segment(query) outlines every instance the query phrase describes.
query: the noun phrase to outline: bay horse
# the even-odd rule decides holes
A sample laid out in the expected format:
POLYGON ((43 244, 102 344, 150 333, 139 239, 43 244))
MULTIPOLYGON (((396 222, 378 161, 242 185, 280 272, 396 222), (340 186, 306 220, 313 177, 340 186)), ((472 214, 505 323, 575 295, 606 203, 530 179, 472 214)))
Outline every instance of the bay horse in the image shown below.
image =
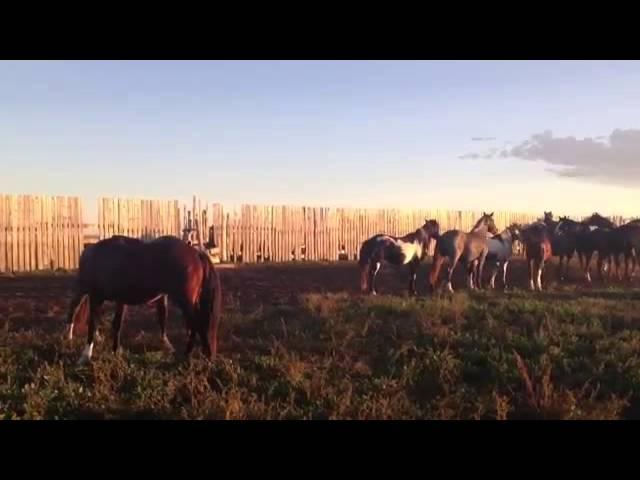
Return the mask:
POLYGON ((482 216, 476 223, 470 232, 466 232, 459 230, 450 230, 441 235, 437 240, 434 255, 433 263, 429 277, 429 291, 435 291, 440 270, 445 260, 448 260, 447 283, 448 292, 453 292, 452 283, 452 278, 454 270, 459 261, 464 262, 467 269, 469 289, 474 289, 474 274, 478 288, 481 288, 481 277, 488 250, 487 233, 494 235, 498 233, 493 217, 494 213, 488 214, 484 212, 482 216))
POLYGON ((164 236, 147 243, 130 237, 116 236, 98 242, 81 255, 74 296, 71 301, 67 321, 67 335, 70 340, 73 336, 74 325, 88 323, 87 343, 78 364, 88 363, 92 358, 97 321, 104 301, 116 302, 116 310, 113 320, 113 351, 118 351, 122 322, 127 305, 156 304, 163 339, 167 347, 171 347, 166 335, 167 298, 180 309, 185 319, 188 332, 186 354, 191 354, 197 335, 200 339, 204 354, 210 359, 216 356, 217 348, 217 335, 222 305, 222 295, 220 279, 207 254, 197 250, 176 237, 164 236))
POLYGON ((488 251, 486 261, 489 265, 493 265, 490 281, 490 288, 495 289, 495 278, 499 270, 502 269, 502 274, 503 286, 506 291, 507 287, 507 267, 513 254, 513 243, 520 239, 520 227, 516 224, 512 224, 500 233, 488 239, 488 251))
POLYGON ((530 289, 542 291, 542 275, 546 261, 550 259, 552 255, 552 251, 550 235, 546 224, 542 222, 536 222, 522 228, 521 235, 521 240, 524 245, 525 252, 525 256, 528 265, 530 284, 530 289))
POLYGON ((575 239, 575 248, 579 258, 580 266, 588 283, 592 283, 591 274, 591 260, 594 253, 598 253, 597 268, 600 279, 603 280, 603 266, 606 262, 611 265, 610 255, 612 254, 609 234, 611 230, 616 228, 615 224, 598 213, 594 213, 590 216, 579 223, 566 217, 561 217, 559 226, 557 230, 562 233, 571 236, 575 239))
MULTIPOLYGON (((631 276, 635 275, 635 270, 638 263, 638 254, 640 251, 640 224, 636 223, 627 223, 610 231, 609 237, 609 245, 611 257, 615 260, 617 279, 621 279, 619 268, 619 256, 624 254, 625 262, 625 278, 628 282, 630 278, 629 273, 629 260, 633 261, 631 276)), ((608 274, 611 275, 611 268, 608 274)))
POLYGON ((439 225, 437 221, 425 219, 424 225, 413 232, 401 237, 397 237, 385 234, 377 234, 364 241, 360 249, 358 262, 360 271, 360 284, 362 293, 377 294, 376 283, 377 274, 381 267, 381 263, 385 261, 393 265, 409 265, 410 272, 409 295, 417 295, 416 288, 416 280, 417 270, 421 261, 427 256, 429 244, 432 238, 437 239, 439 235, 439 225))
POLYGON ((576 251, 576 238, 574 233, 570 231, 561 231, 557 229, 561 222, 554 220, 552 212, 544 212, 544 223, 547 227, 552 249, 552 255, 559 258, 557 273, 559 282, 563 280, 568 276, 569 265, 576 251), (563 262, 564 264, 564 273, 563 270, 563 262))

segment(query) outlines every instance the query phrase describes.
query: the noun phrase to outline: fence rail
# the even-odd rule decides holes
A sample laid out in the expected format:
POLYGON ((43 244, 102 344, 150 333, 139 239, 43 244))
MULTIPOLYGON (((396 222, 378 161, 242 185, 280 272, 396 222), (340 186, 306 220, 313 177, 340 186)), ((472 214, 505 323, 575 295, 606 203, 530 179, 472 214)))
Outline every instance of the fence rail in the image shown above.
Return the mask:
POLYGON ((165 235, 180 236, 181 227, 179 201, 109 198, 99 198, 98 203, 98 235, 100 239, 108 238, 114 235, 124 235, 149 240, 165 235))
MULTIPOLYGON (((473 211, 454 211, 419 209, 413 210, 383 209, 360 209, 308 207, 243 205, 226 211, 220 204, 214 204, 214 211, 218 211, 219 220, 214 221, 215 241, 220 248, 222 261, 251 262, 269 260, 279 262, 293 260, 338 260, 339 256, 354 260, 363 241, 374 234, 383 233, 400 236, 414 231, 423 224, 425 219, 435 219, 440 223, 441 231, 452 229, 470 230, 482 213, 473 211)), ((536 220, 536 216, 531 214, 504 212, 496 212, 494 217, 498 228, 502 229, 513 222, 526 223, 536 220)))
MULTIPOLYGON (((253 205, 227 206, 193 200, 192 206, 182 205, 176 200, 152 200, 121 198, 99 198, 98 203, 98 221, 92 225, 83 222, 81 201, 76 197, 56 197, 13 195, 0 195, 0 272, 77 268, 84 244, 119 234, 149 240, 164 235, 182 236, 183 227, 199 225, 203 241, 213 240, 223 262, 241 262, 356 259, 362 241, 378 232, 399 236, 415 231, 427 219, 437 219, 443 232, 450 229, 470 230, 482 213, 477 211, 336 208, 278 205, 253 205), (209 227, 213 227, 213 238, 208 239, 209 227)), ((536 220, 540 215, 509 212, 495 212, 494 219, 499 230, 514 222, 525 224, 536 220)), ((619 225, 626 220, 619 216, 611 216, 614 222, 619 225)))
POLYGON ((64 268, 69 269, 77 268, 83 244, 82 209, 80 199, 76 197, 64 197, 13 195, 0 195, 0 272, 12 271, 17 272, 64 268))

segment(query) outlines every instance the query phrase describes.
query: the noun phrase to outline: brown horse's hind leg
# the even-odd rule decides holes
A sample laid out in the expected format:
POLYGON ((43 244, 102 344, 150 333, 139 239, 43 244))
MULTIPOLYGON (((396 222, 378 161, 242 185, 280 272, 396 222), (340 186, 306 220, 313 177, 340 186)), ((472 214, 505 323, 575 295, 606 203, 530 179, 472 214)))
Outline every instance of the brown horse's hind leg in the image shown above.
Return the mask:
POLYGON ((542 275, 544 268, 545 261, 546 260, 542 259, 541 260, 537 262, 537 277, 536 286, 538 290, 538 291, 542 291, 542 284, 541 279, 542 281, 542 275))
POLYGON ((569 278, 569 265, 573 257, 573 253, 570 253, 570 254, 566 256, 565 263, 565 273, 563 277, 563 280, 565 280, 569 278))
POLYGON ((120 335, 123 321, 125 316, 126 310, 126 305, 121 303, 117 303, 116 310, 113 319, 113 352, 117 354, 120 344, 120 335))
POLYGON ((185 353, 187 357, 191 354, 195 344, 196 335, 198 334, 196 327, 196 312, 195 308, 192 304, 187 301, 183 300, 176 300, 175 302, 180 309, 184 317, 188 333, 188 338, 185 353))
POLYGON ((381 261, 373 260, 370 265, 369 270, 369 290, 372 295, 377 295, 377 275, 381 267, 381 261))
POLYGON ((585 266, 584 270, 585 278, 588 283, 591 283, 592 281, 590 273, 590 265, 593 252, 587 252, 585 256, 585 266))
POLYGON ((449 258, 449 263, 447 273, 447 290, 451 293, 455 292, 454 291, 452 287, 452 279, 455 268, 462 254, 462 252, 458 253, 457 253, 453 259, 449 258))
POLYGON ((481 256, 478 261, 476 280, 476 288, 478 289, 482 289, 482 278, 485 261, 486 261, 487 251, 485 251, 481 256))
POLYGON ((473 290, 475 289, 474 280, 474 276, 476 273, 478 263, 478 259, 473 261, 467 264, 468 286, 469 290, 473 290))
POLYGON ((629 266, 631 258, 631 253, 625 253, 625 259, 624 257, 625 263, 625 269, 624 278, 626 282, 630 281, 629 270, 629 266))
POLYGON ((558 272, 558 281, 560 282, 564 280, 563 269, 563 259, 565 259, 565 256, 563 255, 559 255, 558 272))
POLYGON ((161 298, 156 301, 156 309, 161 336, 163 344, 167 351, 168 351, 172 354, 175 350, 173 346, 169 340, 167 336, 168 303, 168 299, 167 295, 163 295, 161 298))

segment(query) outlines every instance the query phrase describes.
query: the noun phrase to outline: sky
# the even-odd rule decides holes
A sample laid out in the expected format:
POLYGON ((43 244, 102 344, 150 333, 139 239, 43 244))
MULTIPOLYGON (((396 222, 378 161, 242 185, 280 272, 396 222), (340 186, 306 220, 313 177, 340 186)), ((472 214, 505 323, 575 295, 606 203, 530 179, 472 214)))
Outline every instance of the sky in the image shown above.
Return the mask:
POLYGON ((116 196, 187 200, 194 194, 212 202, 333 206, 497 210, 578 215, 598 211, 605 214, 640 215, 640 113, 640 61, 40 61, 0 61, 0 193, 82 196, 88 216, 95 215, 97 196, 116 196))

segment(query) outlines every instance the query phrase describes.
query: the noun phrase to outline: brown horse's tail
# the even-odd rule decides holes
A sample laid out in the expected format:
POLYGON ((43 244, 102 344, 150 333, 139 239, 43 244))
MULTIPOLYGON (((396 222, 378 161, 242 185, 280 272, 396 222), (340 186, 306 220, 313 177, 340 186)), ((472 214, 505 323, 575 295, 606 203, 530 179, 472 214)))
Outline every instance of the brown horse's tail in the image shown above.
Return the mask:
POLYGON ((220 278, 211 261, 206 253, 200 251, 200 257, 203 268, 203 278, 198 308, 201 320, 209 342, 211 358, 215 357, 217 350, 217 336, 222 310, 222 292, 220 278))
POLYGON ((70 341, 73 337, 74 332, 77 333, 82 334, 87 331, 90 306, 90 298, 88 294, 84 293, 80 293, 75 295, 71 302, 67 320, 67 327, 65 333, 65 337, 70 341))
POLYGON ((429 281, 429 288, 430 292, 434 292, 436 287, 437 282, 442 265, 444 262, 445 258, 440 251, 438 243, 436 243, 433 259, 432 265, 430 270, 429 281))

